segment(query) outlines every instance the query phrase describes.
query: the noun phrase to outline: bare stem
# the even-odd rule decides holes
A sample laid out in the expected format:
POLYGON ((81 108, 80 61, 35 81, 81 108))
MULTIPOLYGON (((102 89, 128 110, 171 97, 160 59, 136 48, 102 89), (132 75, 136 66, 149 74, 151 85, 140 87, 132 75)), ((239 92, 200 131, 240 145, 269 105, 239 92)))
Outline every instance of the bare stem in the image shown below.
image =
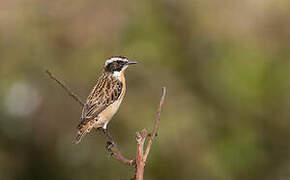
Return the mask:
MULTIPOLYGON (((116 146, 109 143, 107 145, 107 150, 109 150, 116 158, 118 160, 122 163, 129 166, 135 166, 136 170, 136 173, 134 179, 137 180, 143 180, 144 170, 147 158, 149 154, 153 141, 157 134, 160 122, 160 116, 161 112, 164 102, 166 94, 166 87, 162 87, 162 94, 158 109, 157 110, 156 117, 151 135, 150 134, 149 139, 144 153, 144 148, 146 139, 148 136, 148 132, 145 128, 141 132, 137 132, 136 137, 137 145, 136 156, 136 160, 131 160, 124 157, 120 151, 116 146)), ((82 106, 84 106, 84 104, 82 100, 74 93, 63 83, 59 80, 48 70, 45 70, 46 74, 53 80, 57 82, 68 94, 82 106)))
POLYGON ((151 146, 156 135, 157 134, 160 122, 160 116, 161 112, 164 102, 166 94, 166 89, 164 86, 162 89, 162 94, 161 98, 157 112, 156 118, 154 122, 153 130, 150 136, 146 147, 145 152, 144 151, 144 147, 146 138, 148 137, 148 133, 146 129, 144 129, 140 132, 142 133, 137 133, 136 138, 137 144, 136 163, 136 180, 143 180, 145 164, 146 164, 147 158, 151 148, 151 146))
POLYGON ((44 71, 47 73, 50 78, 58 83, 69 95, 70 96, 75 100, 82 106, 84 106, 84 104, 82 100, 80 100, 80 98, 74 93, 63 83, 59 80, 48 70, 44 71))
MULTIPOLYGON (((60 85, 69 95, 70 96, 75 100, 82 106, 84 106, 84 104, 82 100, 74 93, 63 83, 59 80, 48 70, 46 70, 46 75, 47 73, 49 77, 60 85)), ((116 146, 112 146, 106 149, 110 150, 109 151, 113 153, 113 154, 116 158, 118 160, 124 164, 131 166, 133 166, 135 165, 135 161, 134 160, 130 160, 124 157, 120 151, 116 146)))
POLYGON ((109 148, 109 151, 112 152, 112 153, 116 158, 118 160, 124 164, 130 166, 134 166, 136 165, 136 161, 134 160, 127 159, 127 158, 123 156, 119 149, 115 146, 113 146, 109 148))
POLYGON ((162 94, 161 98, 157 112, 156 118, 154 124, 153 130, 150 137, 149 138, 145 152, 144 157, 144 161, 146 161, 151 148, 152 143, 157 134, 160 122, 160 116, 164 102, 166 94, 166 89, 164 86, 162 89, 162 94))

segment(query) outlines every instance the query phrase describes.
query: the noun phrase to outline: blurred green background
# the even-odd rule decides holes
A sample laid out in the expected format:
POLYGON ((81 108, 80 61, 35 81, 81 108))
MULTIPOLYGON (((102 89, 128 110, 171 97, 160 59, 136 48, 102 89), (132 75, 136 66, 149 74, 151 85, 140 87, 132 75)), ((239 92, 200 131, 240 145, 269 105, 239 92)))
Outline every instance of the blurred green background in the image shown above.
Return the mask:
POLYGON ((82 108, 43 72, 48 68, 84 100, 100 75, 105 59, 113 55, 124 55, 140 63, 127 70, 128 91, 121 108, 110 124, 109 128, 119 147, 126 156, 133 158, 136 149, 135 132, 145 128, 151 130, 162 87, 167 86, 168 94, 162 115, 159 135, 152 148, 145 171, 145 180, 173 179, 196 180, 289 180, 290 174, 290 2, 286 0, 247 0, 241 1, 219 0, 154 0, 140 1, 126 0, 122 1, 92 0, 77 1, 63 0, 42 1, 36 0, 2 0, 0 6, 0 180, 42 180, 105 179, 112 180, 132 177, 135 169, 124 166, 105 151, 105 139, 101 132, 92 132, 78 145, 71 145, 82 108))

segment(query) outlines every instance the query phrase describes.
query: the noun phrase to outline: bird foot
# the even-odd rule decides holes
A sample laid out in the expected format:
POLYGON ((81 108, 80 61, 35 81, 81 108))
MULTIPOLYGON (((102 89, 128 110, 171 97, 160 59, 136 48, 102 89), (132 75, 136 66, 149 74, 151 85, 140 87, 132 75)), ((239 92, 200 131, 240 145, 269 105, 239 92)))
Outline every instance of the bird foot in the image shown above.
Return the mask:
POLYGON ((107 141, 107 143, 106 147, 107 151, 112 151, 110 150, 114 147, 116 147, 116 146, 115 142, 111 141, 107 141))

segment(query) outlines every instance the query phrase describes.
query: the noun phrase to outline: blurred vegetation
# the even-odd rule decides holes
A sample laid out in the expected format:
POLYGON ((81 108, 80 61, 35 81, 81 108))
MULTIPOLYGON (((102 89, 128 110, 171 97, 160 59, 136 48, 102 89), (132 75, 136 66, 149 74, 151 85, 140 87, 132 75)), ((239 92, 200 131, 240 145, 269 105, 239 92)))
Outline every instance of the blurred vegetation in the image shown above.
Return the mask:
POLYGON ((137 66, 130 68, 127 72, 128 91, 120 110, 109 125, 110 130, 124 154, 133 158, 135 151, 135 132, 143 128, 151 128, 160 96, 162 86, 167 86, 168 94, 162 115, 159 135, 153 146, 145 172, 145 179, 150 180, 166 179, 223 180, 286 180, 290 179, 290 25, 290 2, 285 0, 253 0, 237 1, 221 0, 217 1, 201 0, 186 1, 164 0, 134 1, 130 0, 120 1, 91 0, 81 1, 60 0, 56 1, 18 0, 2 0, 0 10, 0 180, 39 180, 52 179, 56 180, 77 179, 118 179, 132 176, 133 169, 125 167, 107 153, 104 148, 105 140, 102 133, 93 132, 85 138, 81 144, 76 146, 71 144, 79 119, 81 110, 78 104, 44 74, 44 69, 48 68, 84 99, 92 88, 100 74, 105 59, 113 55, 125 55, 140 62, 137 66))

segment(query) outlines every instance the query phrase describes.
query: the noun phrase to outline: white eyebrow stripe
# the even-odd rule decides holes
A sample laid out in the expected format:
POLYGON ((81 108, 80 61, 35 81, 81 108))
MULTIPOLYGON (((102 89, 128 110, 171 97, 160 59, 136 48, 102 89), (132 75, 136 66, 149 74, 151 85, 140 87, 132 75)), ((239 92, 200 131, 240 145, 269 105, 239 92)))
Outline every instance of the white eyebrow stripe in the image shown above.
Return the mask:
POLYGON ((105 62, 105 66, 115 61, 119 61, 117 60, 123 61, 127 61, 129 60, 117 57, 114 57, 109 59, 105 62))

